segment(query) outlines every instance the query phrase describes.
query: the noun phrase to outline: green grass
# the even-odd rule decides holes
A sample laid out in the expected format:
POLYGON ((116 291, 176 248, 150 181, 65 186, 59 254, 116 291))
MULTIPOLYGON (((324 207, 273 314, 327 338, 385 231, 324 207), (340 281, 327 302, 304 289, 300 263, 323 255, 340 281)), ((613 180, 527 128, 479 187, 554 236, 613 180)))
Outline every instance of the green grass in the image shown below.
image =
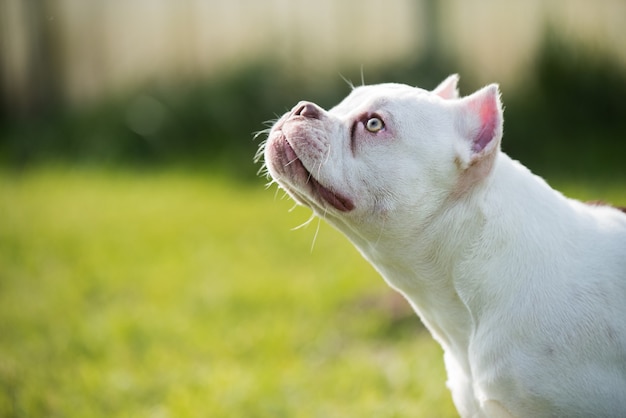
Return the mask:
MULTIPOLYGON (((371 417, 456 417, 447 389, 440 350, 412 315, 403 310, 379 277, 343 237, 322 223, 312 251, 317 222, 297 231, 290 230, 310 217, 302 207, 291 212, 292 202, 260 186, 244 186, 220 177, 172 170, 147 172, 46 168, 20 173, 0 172, 0 417, 371 417)), ((598 194, 592 181, 583 187, 565 187, 570 193, 586 199, 600 199, 626 204, 623 187, 605 184, 598 194)))

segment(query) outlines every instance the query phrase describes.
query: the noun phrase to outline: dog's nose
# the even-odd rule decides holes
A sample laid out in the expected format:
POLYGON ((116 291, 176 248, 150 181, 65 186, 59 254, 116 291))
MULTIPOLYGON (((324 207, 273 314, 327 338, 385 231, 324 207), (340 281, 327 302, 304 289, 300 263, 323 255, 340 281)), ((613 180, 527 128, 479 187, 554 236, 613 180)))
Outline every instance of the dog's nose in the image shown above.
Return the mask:
POLYGON ((309 118, 316 119, 320 119, 321 115, 321 109, 316 105, 312 103, 308 102, 300 102, 295 108, 294 115, 297 115, 309 118))

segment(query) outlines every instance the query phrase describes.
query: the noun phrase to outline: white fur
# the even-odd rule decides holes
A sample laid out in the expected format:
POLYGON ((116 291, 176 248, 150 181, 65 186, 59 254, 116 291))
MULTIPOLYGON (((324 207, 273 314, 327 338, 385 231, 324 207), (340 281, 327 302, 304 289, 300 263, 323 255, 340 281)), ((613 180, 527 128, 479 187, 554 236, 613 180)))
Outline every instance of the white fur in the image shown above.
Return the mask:
POLYGON ((626 216, 614 208, 588 205, 566 198, 501 151, 502 111, 497 86, 491 85, 467 97, 458 99, 457 76, 451 76, 432 92, 395 83, 359 87, 329 112, 303 101, 274 125, 264 148, 265 162, 272 177, 297 201, 312 208, 319 215, 345 234, 391 285, 406 297, 441 346, 454 402, 462 417, 626 417, 626 216), (373 133, 364 129, 367 118, 375 116, 383 120, 385 129, 373 133), (333 205, 327 198, 333 191, 343 203, 333 205), (298 114, 306 105, 320 113, 298 114))

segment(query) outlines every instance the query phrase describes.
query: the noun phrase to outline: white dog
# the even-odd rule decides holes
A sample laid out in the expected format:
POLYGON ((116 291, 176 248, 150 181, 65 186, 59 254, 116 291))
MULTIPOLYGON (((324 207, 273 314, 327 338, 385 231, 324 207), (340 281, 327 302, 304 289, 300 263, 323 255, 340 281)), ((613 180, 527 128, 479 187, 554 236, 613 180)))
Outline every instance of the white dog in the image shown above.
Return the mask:
POLYGON ((358 87, 344 100, 328 112, 310 102, 301 102, 274 125, 262 150, 270 176, 298 202, 307 206, 345 234, 394 289, 402 292, 443 349, 449 387, 459 413, 464 417, 626 417, 626 215, 611 207, 585 204, 565 197, 499 150, 504 118, 497 85, 490 85, 467 97, 459 98, 454 74, 431 92, 395 83, 358 87))

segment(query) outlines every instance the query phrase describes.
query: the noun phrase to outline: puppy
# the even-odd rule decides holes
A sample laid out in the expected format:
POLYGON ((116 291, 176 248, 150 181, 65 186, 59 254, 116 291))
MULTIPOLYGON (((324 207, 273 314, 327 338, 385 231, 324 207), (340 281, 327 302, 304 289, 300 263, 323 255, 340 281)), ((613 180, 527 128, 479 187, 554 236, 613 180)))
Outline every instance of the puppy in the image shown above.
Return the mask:
POLYGON ((450 76, 432 92, 395 83, 358 87, 329 112, 310 102, 300 102, 274 125, 261 151, 270 176, 296 201, 308 207, 344 234, 394 289, 403 294, 443 349, 449 389, 461 417, 626 417, 626 215, 611 207, 587 204, 568 199, 500 150, 504 119, 498 86, 493 83, 464 98, 458 98, 457 75, 450 76))

